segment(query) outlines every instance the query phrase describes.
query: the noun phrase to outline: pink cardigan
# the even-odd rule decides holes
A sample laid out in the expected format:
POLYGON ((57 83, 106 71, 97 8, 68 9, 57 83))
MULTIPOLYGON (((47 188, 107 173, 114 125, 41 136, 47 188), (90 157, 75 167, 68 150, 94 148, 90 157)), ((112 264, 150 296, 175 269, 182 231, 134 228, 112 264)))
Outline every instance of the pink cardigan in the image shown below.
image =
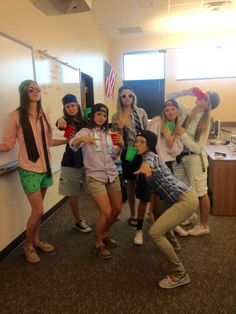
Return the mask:
MULTIPOLYGON (((8 118, 7 126, 4 133, 3 139, 3 143, 7 145, 10 150, 14 148, 17 139, 19 145, 18 160, 18 167, 22 168, 26 170, 34 172, 41 173, 47 172, 46 164, 44 157, 43 146, 41 132, 41 128, 39 119, 35 119, 31 114, 30 121, 38 151, 40 156, 36 162, 29 161, 24 140, 23 132, 22 128, 19 124, 19 111, 14 111, 9 113, 8 118)), ((44 120, 44 124, 46 136, 46 140, 49 159, 51 159, 49 148, 52 142, 52 134, 44 120)))

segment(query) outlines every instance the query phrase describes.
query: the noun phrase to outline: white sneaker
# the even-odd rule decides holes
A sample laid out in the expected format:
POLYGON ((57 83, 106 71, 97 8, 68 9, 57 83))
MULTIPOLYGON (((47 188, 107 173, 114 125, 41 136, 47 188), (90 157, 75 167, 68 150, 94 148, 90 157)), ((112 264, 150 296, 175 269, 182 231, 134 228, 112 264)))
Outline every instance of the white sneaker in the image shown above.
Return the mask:
POLYGON ((133 243, 136 245, 143 245, 143 235, 142 230, 138 230, 137 229, 136 234, 134 238, 133 243))
POLYGON ((179 236, 184 237, 188 236, 188 232, 181 227, 180 226, 176 226, 174 230, 179 236))
POLYGON ((198 222, 198 215, 195 213, 192 214, 192 215, 183 222, 180 224, 183 226, 191 224, 196 225, 198 222))
POLYGON ((196 236, 208 234, 210 233, 210 231, 209 227, 204 227, 203 225, 199 224, 197 225, 192 229, 188 230, 188 234, 194 236, 196 236))
POLYGON ((176 281, 175 281, 170 277, 172 276, 168 276, 159 282, 159 286, 162 288, 167 289, 172 289, 180 286, 185 285, 190 283, 190 279, 188 274, 185 274, 183 277, 176 281))

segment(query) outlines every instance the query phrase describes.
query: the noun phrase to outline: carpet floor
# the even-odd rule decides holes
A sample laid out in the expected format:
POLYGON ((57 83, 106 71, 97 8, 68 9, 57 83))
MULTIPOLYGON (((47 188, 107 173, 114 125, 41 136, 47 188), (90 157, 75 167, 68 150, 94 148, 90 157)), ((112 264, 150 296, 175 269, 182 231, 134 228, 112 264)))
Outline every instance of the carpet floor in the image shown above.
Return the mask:
POLYGON ((158 287, 158 281, 168 274, 167 262, 149 238, 148 233, 149 224, 147 215, 144 224, 144 245, 140 247, 133 245, 133 239, 135 232, 135 228, 128 225, 129 212, 127 203, 123 204, 123 210, 119 219, 111 229, 111 235, 120 243, 119 247, 113 250, 113 259, 103 261, 91 253, 94 239, 95 222, 97 215, 97 210, 92 200, 82 190, 80 198, 83 218, 87 220, 93 229, 91 233, 84 234, 75 229, 71 212, 67 203, 62 206, 41 227, 42 238, 47 240, 57 246, 55 251, 48 253, 40 253, 41 261, 35 264, 28 263, 21 253, 21 247, 17 248, 0 263, 0 310, 2 314, 46 313, 113 314, 130 314, 134 313, 153 314, 199 314, 236 314, 236 217, 228 217, 210 216, 210 223, 211 233, 207 236, 179 238, 182 248, 179 254, 191 278, 191 284, 171 290, 164 290, 158 287))

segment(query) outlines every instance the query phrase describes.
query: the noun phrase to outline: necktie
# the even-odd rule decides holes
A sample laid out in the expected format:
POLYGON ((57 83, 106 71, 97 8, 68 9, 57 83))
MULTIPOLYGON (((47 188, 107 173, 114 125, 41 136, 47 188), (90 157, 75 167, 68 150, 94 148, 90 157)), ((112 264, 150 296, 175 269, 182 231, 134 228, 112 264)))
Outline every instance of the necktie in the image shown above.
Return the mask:
POLYGON ((136 131, 137 133, 141 131, 142 129, 142 128, 141 124, 140 119, 136 111, 134 109, 133 113, 135 124, 136 131))
POLYGON ((41 116, 40 118, 41 130, 42 134, 42 138, 44 154, 45 162, 46 162, 47 172, 48 177, 51 177, 52 176, 50 164, 48 154, 46 142, 45 131, 43 121, 41 116))

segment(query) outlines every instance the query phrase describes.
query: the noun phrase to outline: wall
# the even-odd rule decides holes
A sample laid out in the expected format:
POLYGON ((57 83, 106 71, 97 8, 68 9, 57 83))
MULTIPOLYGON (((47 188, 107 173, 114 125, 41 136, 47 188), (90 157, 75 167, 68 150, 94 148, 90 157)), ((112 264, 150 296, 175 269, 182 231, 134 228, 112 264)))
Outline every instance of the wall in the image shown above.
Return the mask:
MULTIPOLYGON (((101 33, 90 17, 89 13, 81 13, 73 15, 55 16, 47 16, 38 10, 27 0, 16 1, 14 0, 1 1, 0 18, 0 30, 32 46, 36 49, 47 50, 50 55, 57 57, 61 60, 68 63, 77 68, 79 68, 85 73, 93 77, 94 81, 95 102, 107 102, 104 97, 103 78, 103 65, 104 59, 109 60, 109 42, 101 33), (78 28, 78 19, 82 27, 78 28)), ((25 230, 25 226, 30 210, 26 197, 23 192, 17 172, 12 172, 0 177, 1 207, 5 209, 1 211, 0 218, 0 251, 2 250, 20 234, 25 230)), ((55 205, 62 198, 58 194, 58 188, 59 172, 54 174, 54 183, 53 187, 49 189, 45 201, 45 209, 46 211, 55 205)), ((62 112, 58 112, 59 117, 62 112)))
MULTIPOLYGON (((225 44, 234 43, 235 36, 235 32, 220 33, 219 31, 216 33, 194 33, 184 34, 180 36, 168 36, 168 33, 165 37, 127 40, 122 40, 112 41, 111 46, 111 58, 114 66, 118 71, 118 77, 119 81, 116 86, 116 90, 122 82, 122 57, 124 52, 131 51, 137 51, 167 49, 171 50, 174 48, 181 48, 192 45, 199 46, 197 45, 215 46, 225 44)), ((204 90, 215 90, 221 95, 221 105, 211 113, 213 117, 222 121, 235 121, 236 113, 236 107, 234 103, 236 98, 236 90, 234 87, 236 83, 236 78, 224 79, 199 80, 179 81, 175 81, 175 74, 176 62, 175 53, 171 52, 167 52, 166 57, 166 85, 165 83, 166 93, 172 91, 190 88, 194 86, 200 87, 204 90)), ((193 105, 193 101, 192 97, 185 97, 185 99, 179 99, 183 102, 188 105, 193 105)))

